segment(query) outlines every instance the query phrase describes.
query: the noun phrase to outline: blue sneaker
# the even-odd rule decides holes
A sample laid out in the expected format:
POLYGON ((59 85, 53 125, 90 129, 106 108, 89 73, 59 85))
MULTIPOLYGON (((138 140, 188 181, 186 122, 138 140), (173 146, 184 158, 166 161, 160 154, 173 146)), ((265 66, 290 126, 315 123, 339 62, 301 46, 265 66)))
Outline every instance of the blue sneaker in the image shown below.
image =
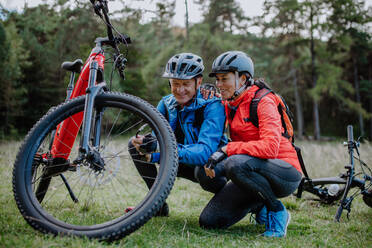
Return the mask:
POLYGON ((260 211, 257 212, 255 218, 256 224, 262 225, 266 223, 267 221, 267 214, 268 214, 266 206, 263 206, 260 211))
POLYGON ((287 228, 291 218, 290 214, 283 205, 284 209, 281 211, 276 212, 270 211, 268 213, 268 217, 266 225, 266 230, 263 234, 263 236, 268 237, 284 237, 286 236, 287 228))

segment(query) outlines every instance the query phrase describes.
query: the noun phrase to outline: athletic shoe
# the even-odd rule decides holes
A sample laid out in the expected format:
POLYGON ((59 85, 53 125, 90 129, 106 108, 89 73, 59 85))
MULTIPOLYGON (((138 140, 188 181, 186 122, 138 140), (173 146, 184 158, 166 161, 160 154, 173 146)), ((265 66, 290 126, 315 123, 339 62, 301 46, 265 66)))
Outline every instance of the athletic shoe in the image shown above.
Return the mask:
POLYGON ((268 214, 266 206, 263 206, 260 211, 257 212, 255 218, 256 224, 262 225, 266 223, 267 221, 267 214, 268 214))
POLYGON ((266 230, 263 234, 263 236, 268 237, 284 237, 286 236, 287 228, 291 218, 290 214, 283 205, 283 210, 277 212, 269 211, 268 214, 268 218, 266 224, 266 230))

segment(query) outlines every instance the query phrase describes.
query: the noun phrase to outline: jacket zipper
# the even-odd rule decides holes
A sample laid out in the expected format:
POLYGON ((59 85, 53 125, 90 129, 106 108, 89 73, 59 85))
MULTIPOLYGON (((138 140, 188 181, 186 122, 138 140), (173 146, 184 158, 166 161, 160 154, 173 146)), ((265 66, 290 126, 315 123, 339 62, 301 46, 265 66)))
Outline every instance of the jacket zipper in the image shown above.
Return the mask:
MULTIPOLYGON (((181 120, 181 118, 179 118, 178 119, 180 123, 181 128, 185 136, 186 139, 186 133, 185 129, 183 125, 184 124, 181 120)), ((189 132, 187 132, 189 135, 193 143, 196 143, 195 139, 194 138, 194 137, 189 129, 186 130, 189 132)), ((180 117, 180 115, 178 116, 180 117)))
POLYGON ((197 143, 196 138, 197 136, 193 128, 192 126, 192 131, 193 137, 192 135, 194 143, 197 143), (194 140, 194 138, 195 138, 195 139, 194 140))

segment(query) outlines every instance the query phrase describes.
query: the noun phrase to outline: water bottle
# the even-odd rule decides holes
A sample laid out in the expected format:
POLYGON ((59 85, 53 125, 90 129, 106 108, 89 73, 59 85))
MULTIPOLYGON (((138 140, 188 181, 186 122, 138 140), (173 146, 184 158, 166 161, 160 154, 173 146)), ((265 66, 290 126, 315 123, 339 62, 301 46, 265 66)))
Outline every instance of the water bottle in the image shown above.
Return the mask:
POLYGON ((329 196, 333 196, 337 195, 338 191, 339 193, 340 187, 338 184, 331 184, 328 189, 328 194, 329 196))

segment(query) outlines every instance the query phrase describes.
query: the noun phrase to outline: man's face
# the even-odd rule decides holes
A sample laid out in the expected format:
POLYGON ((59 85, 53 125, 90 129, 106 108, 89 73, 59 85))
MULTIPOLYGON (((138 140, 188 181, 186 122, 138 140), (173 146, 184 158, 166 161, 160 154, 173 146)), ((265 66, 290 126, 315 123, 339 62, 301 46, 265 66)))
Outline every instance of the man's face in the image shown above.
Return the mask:
POLYGON ((179 104, 183 106, 187 103, 194 97, 196 93, 196 89, 200 86, 202 79, 198 78, 196 83, 194 79, 189 79, 185 80, 177 79, 170 79, 171 91, 174 96, 179 104))

